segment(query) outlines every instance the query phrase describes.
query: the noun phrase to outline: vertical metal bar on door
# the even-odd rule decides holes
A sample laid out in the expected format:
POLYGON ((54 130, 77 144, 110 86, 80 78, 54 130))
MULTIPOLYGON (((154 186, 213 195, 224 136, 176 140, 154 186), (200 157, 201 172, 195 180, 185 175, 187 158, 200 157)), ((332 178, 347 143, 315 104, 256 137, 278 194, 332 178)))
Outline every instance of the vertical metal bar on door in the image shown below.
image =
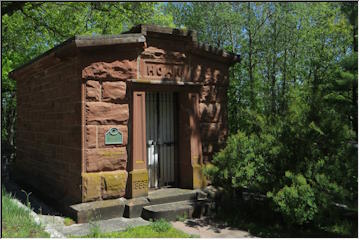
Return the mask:
POLYGON ((146 121, 147 133, 146 140, 147 138, 148 160, 149 182, 149 187, 154 187, 156 188, 161 186, 168 185, 175 182, 174 170, 175 150, 174 110, 175 106, 173 93, 158 93, 148 92, 146 95, 146 121))

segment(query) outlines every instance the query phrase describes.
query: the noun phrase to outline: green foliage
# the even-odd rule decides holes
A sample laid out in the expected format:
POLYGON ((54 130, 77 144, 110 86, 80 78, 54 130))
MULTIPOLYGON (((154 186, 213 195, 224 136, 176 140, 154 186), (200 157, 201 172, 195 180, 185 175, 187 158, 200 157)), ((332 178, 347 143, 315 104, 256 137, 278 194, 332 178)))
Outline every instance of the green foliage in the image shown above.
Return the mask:
MULTIPOLYGON (((281 213, 286 220, 292 224, 325 223, 334 203, 339 203, 357 207, 357 148, 354 144, 357 140, 357 41, 356 28, 357 4, 329 3, 231 3, 227 16, 222 16, 224 22, 229 16, 237 16, 237 26, 231 25, 223 34, 226 40, 222 41, 222 46, 238 50, 242 58, 242 62, 232 67, 228 95, 229 122, 230 134, 226 147, 214 157, 213 166, 207 168, 205 172, 211 177, 214 184, 221 185, 231 190, 246 188, 268 194, 272 202, 273 209, 281 213), (230 41, 231 33, 235 32, 237 37, 230 41)), ((198 24, 186 13, 179 18, 200 31, 204 39, 218 40, 209 29, 198 24)), ((194 15, 201 11, 204 4, 190 4, 183 8, 191 9, 194 15)), ((205 14, 218 15, 209 11, 205 14)))
POLYGON ((101 214, 97 212, 95 213, 88 213, 89 222, 90 236, 95 237, 99 237, 101 234, 101 229, 99 223, 99 222, 101 218, 101 214))
POLYGON ((101 231, 100 226, 98 222, 99 221, 90 221, 89 223, 90 229, 89 227, 90 231, 89 237, 91 237, 96 238, 101 237, 101 231))
POLYGON ((215 221, 226 222, 229 226, 249 232, 253 236, 257 237, 286 238, 315 238, 322 237, 320 238, 347 237, 357 237, 357 222, 350 219, 339 218, 337 214, 328 215, 328 219, 324 225, 309 224, 305 224, 302 226, 291 224, 288 219, 283 219, 279 217, 278 213, 273 210, 270 206, 262 201, 247 200, 247 201, 238 198, 233 194, 223 194, 227 197, 218 203, 217 209, 218 208, 215 221))
POLYGON ((182 214, 184 215, 180 215, 176 217, 176 221, 186 222, 184 221, 187 221, 185 220, 189 218, 188 217, 187 213, 182 214))
POLYGON ((68 217, 67 217, 65 218, 64 219, 64 224, 65 226, 69 226, 76 223, 75 222, 75 221, 68 217))
POLYGON ((242 132, 238 132, 238 133, 229 137, 225 149, 218 153, 214 158, 213 162, 214 166, 207 169, 206 173, 211 176, 214 184, 225 185, 225 187, 237 188, 242 187, 246 187, 262 191, 271 184, 271 179, 265 176, 269 175, 271 168, 271 163, 276 159, 279 152, 279 147, 275 143, 275 138, 270 134, 252 134, 248 136, 242 132))
POLYGON ((280 120, 275 120, 277 124, 269 124, 269 120, 265 120, 257 115, 251 117, 254 123, 248 123, 252 130, 248 133, 240 131, 229 137, 225 148, 214 157, 213 166, 207 168, 205 172, 211 177, 213 184, 220 185, 229 189, 239 189, 246 188, 266 193, 273 202, 274 210, 278 211, 286 218, 288 223, 303 224, 315 221, 321 221, 331 208, 333 203, 344 203, 350 206, 356 206, 357 196, 357 163, 356 148, 349 141, 354 138, 354 133, 349 127, 340 125, 342 121, 337 121, 337 113, 333 111, 319 125, 309 118, 312 110, 308 107, 300 108, 290 103, 288 115, 280 120))
POLYGON ((42 227, 36 224, 30 214, 26 209, 21 208, 13 202, 11 194, 9 194, 2 186, 2 237, 9 238, 25 238, 29 237, 36 238, 45 237, 49 237, 49 234, 44 231, 42 227))
POLYGON ((286 218, 290 222, 297 223, 301 224, 306 223, 312 220, 317 212, 317 206, 315 200, 315 194, 311 186, 307 182, 304 176, 300 174, 295 175, 290 172, 286 172, 285 174, 287 178, 290 178, 292 182, 291 186, 285 186, 276 193, 276 195, 272 195, 269 191, 268 196, 272 198, 276 205, 277 210, 281 212, 286 218))
POLYGON ((157 221, 151 223, 151 226, 153 230, 160 233, 163 232, 167 232, 171 227, 170 223, 163 219, 161 219, 157 221))
POLYGON ((353 233, 355 232, 353 224, 352 224, 348 221, 341 221, 343 222, 338 222, 333 225, 329 227, 326 227, 329 229, 327 230, 336 234, 339 234, 347 236, 351 236, 355 237, 353 233))

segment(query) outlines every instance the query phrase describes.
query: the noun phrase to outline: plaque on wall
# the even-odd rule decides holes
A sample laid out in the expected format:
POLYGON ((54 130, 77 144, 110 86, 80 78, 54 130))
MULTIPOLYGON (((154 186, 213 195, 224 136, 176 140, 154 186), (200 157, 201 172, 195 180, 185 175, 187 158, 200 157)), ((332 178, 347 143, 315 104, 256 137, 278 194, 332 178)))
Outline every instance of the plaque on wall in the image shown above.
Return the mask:
POLYGON ((123 142, 123 134, 116 128, 110 128, 105 134, 105 145, 118 144, 122 144, 123 142))

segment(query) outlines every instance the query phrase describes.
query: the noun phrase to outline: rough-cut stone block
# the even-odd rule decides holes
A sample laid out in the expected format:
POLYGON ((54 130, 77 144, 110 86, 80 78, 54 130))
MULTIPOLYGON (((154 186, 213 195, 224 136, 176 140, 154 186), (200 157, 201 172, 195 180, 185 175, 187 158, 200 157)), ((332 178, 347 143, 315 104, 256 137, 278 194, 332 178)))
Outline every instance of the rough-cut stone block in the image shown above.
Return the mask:
POLYGON ((121 147, 119 148, 97 149, 90 149, 86 150, 86 171, 90 172, 101 171, 108 171, 121 170, 126 169, 127 153, 126 149, 125 147, 121 147))
POLYGON ((201 102, 223 102, 226 96, 226 91, 224 87, 221 87, 213 85, 206 85, 201 88, 200 101, 201 102))
MULTIPOLYGON (((150 204, 155 205, 173 202, 182 201, 191 201, 196 199, 196 190, 185 189, 173 188, 163 188, 165 189, 160 189, 156 191, 152 192, 149 193, 147 199, 149 200, 150 204)), ((192 173, 191 169, 189 169, 190 174, 193 174, 192 173)))
POLYGON ((134 198, 127 200, 127 203, 125 204, 124 217, 130 218, 134 218, 141 217, 143 207, 149 205, 149 201, 144 197, 140 197, 138 198, 134 198))
POLYGON ((109 198, 120 197, 124 196, 125 194, 126 185, 128 173, 124 170, 123 170, 118 171, 104 172, 101 174, 103 190, 102 195, 103 199, 109 198))
POLYGON ((96 148, 96 130, 97 126, 93 125, 87 125, 86 128, 86 147, 89 148, 96 148))
POLYGON ((201 121, 208 122, 218 122, 221 117, 221 106, 219 103, 209 104, 201 103, 199 104, 200 112, 200 117, 201 121))
POLYGON ((203 161, 204 163, 208 163, 212 162, 212 156, 214 155, 210 154, 212 155, 206 155, 204 152, 203 155, 203 161))
POLYGON ((101 87, 99 82, 97 81, 92 80, 88 80, 86 83, 86 99, 92 101, 99 101, 101 97, 101 87))
POLYGON ((222 85, 228 84, 228 72, 227 67, 225 64, 217 63, 212 62, 201 58, 195 57, 192 60, 192 73, 191 80, 195 82, 202 82, 202 83, 207 85, 211 84, 222 85))
POLYGON ((216 141, 212 141, 214 142, 203 142, 202 145, 202 150, 204 154, 212 154, 219 151, 221 149, 221 145, 216 141))
POLYGON ((144 59, 159 59, 165 61, 173 60, 174 61, 184 61, 186 57, 186 54, 182 52, 174 51, 166 51, 163 49, 151 46, 149 46, 141 53, 141 57, 144 59))
POLYGON ((219 123, 202 123, 200 124, 201 138, 203 139, 207 139, 208 141, 217 140, 221 142, 226 140, 227 133, 227 129, 224 124, 223 125, 220 121, 219 123))
POLYGON ((141 217, 146 220, 148 220, 153 219, 151 220, 165 219, 168 221, 176 221, 176 220, 178 216, 185 216, 192 217, 194 216, 196 204, 194 202, 190 201, 179 201, 175 202, 172 202, 163 204, 146 206, 143 208, 142 215, 141 217))
POLYGON ((125 99, 126 95, 126 83, 124 82, 117 81, 115 82, 103 82, 102 87, 103 85, 103 93, 102 100, 105 101, 117 101, 125 99))
POLYGON ((128 141, 128 129, 127 125, 100 125, 102 126, 98 126, 98 146, 99 148, 106 147, 114 147, 119 146, 118 144, 112 145, 105 145, 105 135, 108 130, 112 128, 116 128, 122 133, 123 139, 123 144, 121 145, 127 145, 128 141))
POLYGON ((203 166, 198 164, 194 164, 192 165, 193 169, 193 188, 195 189, 199 189, 206 186, 206 178, 203 173, 203 166))
MULTIPOLYGON (((188 68, 188 66, 183 64, 171 64, 167 63, 167 64, 160 63, 148 62, 143 59, 141 59, 139 66, 139 68, 140 78, 152 80, 165 80, 181 81, 186 79, 188 68)), ((167 52, 167 58, 169 53, 171 56, 170 52, 167 52)))
POLYGON ((114 199, 110 200, 98 201, 86 203, 82 203, 70 206, 70 208, 72 215, 78 223, 86 223, 90 221, 95 221, 121 217, 123 216, 125 203, 126 203, 126 199, 121 198, 119 199, 114 199))
POLYGON ((132 198, 144 196, 146 196, 148 192, 148 174, 147 169, 137 169, 139 170, 134 170, 130 172, 129 173, 129 180, 128 180, 131 187, 131 191, 130 196, 132 198))
POLYGON ((121 123, 129 119, 129 109, 128 104, 119 104, 100 102, 89 102, 87 103, 86 104, 86 116, 87 124, 116 124, 121 123))
POLYGON ((115 61, 110 63, 102 62, 97 62, 90 65, 83 69, 82 73, 82 77, 86 79, 108 79, 125 80, 133 78, 137 77, 136 76, 136 62, 128 61, 129 60, 126 60, 122 61, 115 61))
POLYGON ((101 178, 99 174, 97 173, 83 173, 82 176, 82 201, 85 202, 90 201, 97 200, 101 198, 101 178))

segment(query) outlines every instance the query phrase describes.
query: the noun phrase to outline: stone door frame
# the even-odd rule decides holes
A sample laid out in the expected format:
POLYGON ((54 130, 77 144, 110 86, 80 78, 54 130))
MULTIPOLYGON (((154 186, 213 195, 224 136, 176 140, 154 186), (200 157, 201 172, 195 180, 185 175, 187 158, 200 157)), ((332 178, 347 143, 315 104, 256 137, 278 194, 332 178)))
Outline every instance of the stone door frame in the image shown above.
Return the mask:
POLYGON ((202 161, 202 147, 200 133, 199 110, 199 104, 200 84, 179 85, 175 84, 158 83, 154 84, 150 81, 147 83, 133 81, 129 88, 130 102, 129 141, 130 145, 129 152, 129 158, 127 169, 129 173, 127 191, 126 195, 128 199, 143 196, 147 196, 148 192, 147 150, 146 145, 146 115, 145 96, 146 92, 163 92, 169 91, 177 93, 177 97, 178 107, 175 112, 177 121, 178 141, 178 149, 176 156, 178 165, 175 171, 176 187, 192 189, 201 188, 204 184, 204 180, 201 173, 202 161))

